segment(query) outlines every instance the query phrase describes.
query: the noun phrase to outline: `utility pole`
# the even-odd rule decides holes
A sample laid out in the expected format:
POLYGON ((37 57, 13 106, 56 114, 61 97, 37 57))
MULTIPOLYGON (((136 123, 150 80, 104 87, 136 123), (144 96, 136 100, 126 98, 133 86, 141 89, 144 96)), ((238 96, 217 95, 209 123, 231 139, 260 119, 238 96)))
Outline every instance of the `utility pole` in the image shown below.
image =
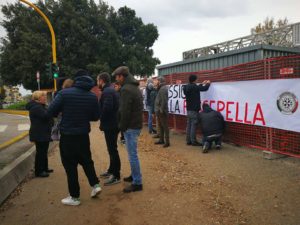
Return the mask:
MULTIPOLYGON (((39 15, 41 15, 44 20, 47 24, 51 34, 52 46, 52 62, 55 66, 57 64, 56 51, 56 44, 55 33, 53 28, 52 25, 47 17, 38 7, 31 3, 26 0, 18 0, 28 5, 34 9, 39 15)), ((57 91, 57 81, 55 77, 54 80, 54 91, 57 91)))

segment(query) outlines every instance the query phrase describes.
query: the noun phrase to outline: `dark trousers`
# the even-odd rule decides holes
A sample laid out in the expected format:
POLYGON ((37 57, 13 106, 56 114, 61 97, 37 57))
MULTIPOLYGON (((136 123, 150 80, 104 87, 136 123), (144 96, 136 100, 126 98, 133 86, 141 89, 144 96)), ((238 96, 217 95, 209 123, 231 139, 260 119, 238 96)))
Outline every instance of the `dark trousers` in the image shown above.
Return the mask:
POLYGON ((209 150, 211 147, 213 142, 215 142, 215 145, 217 145, 221 146, 222 142, 222 134, 214 134, 216 135, 204 136, 203 137, 202 141, 204 146, 205 143, 208 143, 209 150))
POLYGON ((37 175, 44 171, 47 171, 48 169, 48 154, 49 142, 35 142, 36 147, 35 164, 35 175, 37 175))
POLYGON ((95 170, 93 161, 91 156, 89 134, 81 135, 67 135, 61 134, 60 143, 60 147, 61 159, 67 175, 68 185, 70 196, 77 198, 80 196, 80 188, 78 180, 78 175, 77 166, 79 163, 82 167, 88 179, 90 186, 94 186, 94 185, 99 183, 95 170))
POLYGON ((158 113, 158 122, 160 133, 159 132, 160 141, 164 142, 168 144, 170 143, 169 140, 169 136, 168 119, 168 114, 162 113, 158 113))
POLYGON ((107 147, 110 159, 110 163, 109 168, 107 171, 111 174, 113 174, 116 178, 120 178, 120 170, 121 164, 119 155, 117 147, 117 142, 119 130, 104 130, 104 133, 107 147))

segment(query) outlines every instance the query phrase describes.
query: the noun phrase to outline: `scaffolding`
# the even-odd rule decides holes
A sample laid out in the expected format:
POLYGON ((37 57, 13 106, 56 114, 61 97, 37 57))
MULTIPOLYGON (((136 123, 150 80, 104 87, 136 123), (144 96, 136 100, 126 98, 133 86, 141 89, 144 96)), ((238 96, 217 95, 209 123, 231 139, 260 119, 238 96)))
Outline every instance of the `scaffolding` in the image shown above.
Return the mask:
POLYGON ((252 46, 261 44, 285 47, 300 47, 300 22, 288 25, 262 33, 258 33, 224 42, 205 47, 195 49, 183 52, 183 60, 192 59, 198 58, 204 56, 217 54, 252 46))

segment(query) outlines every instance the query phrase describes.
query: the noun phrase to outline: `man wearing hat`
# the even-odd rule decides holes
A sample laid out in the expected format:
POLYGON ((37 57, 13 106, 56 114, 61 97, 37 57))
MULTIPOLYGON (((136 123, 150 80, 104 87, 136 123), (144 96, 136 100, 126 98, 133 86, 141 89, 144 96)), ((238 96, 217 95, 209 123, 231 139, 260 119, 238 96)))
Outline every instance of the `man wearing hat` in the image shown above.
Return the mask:
POLYGON ((142 128, 143 116, 143 100, 142 95, 138 87, 139 84, 129 72, 129 68, 125 66, 121 66, 116 69, 112 74, 116 79, 116 81, 120 83, 122 87, 120 93, 120 102, 118 116, 118 125, 121 132, 124 132, 124 134, 128 156, 131 168, 131 176, 124 178, 124 181, 128 182, 132 182, 131 185, 123 189, 124 194, 125 193, 140 191, 143 189, 142 181, 142 177, 140 169, 140 163, 138 158, 137 147, 137 139, 140 134, 142 128))
POLYGON ((68 185, 70 196, 61 200, 64 205, 71 205, 75 206, 80 204, 80 188, 78 180, 78 174, 77 167, 79 163, 82 166, 92 188, 91 197, 96 197, 101 192, 101 188, 95 170, 91 154, 89 134, 90 130, 90 121, 97 121, 99 118, 99 111, 97 98, 95 94, 89 91, 94 85, 94 81, 85 70, 78 70, 75 76, 74 85, 70 88, 64 89, 58 93, 48 109, 49 114, 56 117, 62 112, 62 117, 60 125, 60 131, 61 135, 60 142, 60 149, 61 159, 67 175, 68 185))

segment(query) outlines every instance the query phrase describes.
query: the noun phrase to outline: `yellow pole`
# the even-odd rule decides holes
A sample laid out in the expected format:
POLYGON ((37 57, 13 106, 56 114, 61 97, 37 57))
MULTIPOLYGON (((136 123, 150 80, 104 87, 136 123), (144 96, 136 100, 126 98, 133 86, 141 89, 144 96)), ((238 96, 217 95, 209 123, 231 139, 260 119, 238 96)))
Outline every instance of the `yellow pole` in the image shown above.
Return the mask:
MULTIPOLYGON (((19 0, 22 2, 30 6, 31 7, 40 14, 47 24, 49 28, 51 34, 52 44, 52 60, 53 64, 55 64, 57 63, 56 54, 56 44, 55 33, 53 28, 49 20, 46 16, 38 7, 31 3, 25 0, 19 0)), ((54 79, 54 88, 55 92, 57 90, 56 79, 54 79)))

